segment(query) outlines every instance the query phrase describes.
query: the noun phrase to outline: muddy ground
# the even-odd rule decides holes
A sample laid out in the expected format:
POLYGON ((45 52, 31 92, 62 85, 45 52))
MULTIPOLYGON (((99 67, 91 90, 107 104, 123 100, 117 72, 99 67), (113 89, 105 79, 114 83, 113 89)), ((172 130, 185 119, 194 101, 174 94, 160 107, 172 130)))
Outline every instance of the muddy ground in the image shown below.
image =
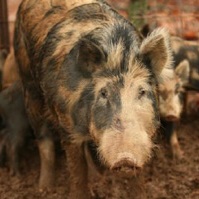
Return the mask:
MULTIPOLYGON (((160 142, 160 146, 149 165, 147 165, 143 171, 143 187, 146 192, 146 198, 151 199, 199 199, 199 121, 196 117, 188 121, 184 119, 180 127, 178 133, 181 146, 184 153, 184 158, 179 161, 172 160, 169 146, 165 142, 163 138, 160 142)), ((68 190, 68 186, 66 166, 64 153, 60 150, 58 150, 58 154, 56 165, 56 178, 55 185, 49 192, 39 192, 38 188, 39 168, 39 156, 36 148, 34 142, 29 147, 27 150, 26 159, 22 164, 23 172, 20 178, 10 176, 7 168, 0 168, 0 199, 62 199, 66 198, 68 190)), ((115 179, 112 174, 106 174, 104 178, 97 176, 92 181, 90 188, 94 199, 134 199, 135 190, 138 190, 136 195, 143 194, 145 192, 134 186, 133 179, 115 179)))

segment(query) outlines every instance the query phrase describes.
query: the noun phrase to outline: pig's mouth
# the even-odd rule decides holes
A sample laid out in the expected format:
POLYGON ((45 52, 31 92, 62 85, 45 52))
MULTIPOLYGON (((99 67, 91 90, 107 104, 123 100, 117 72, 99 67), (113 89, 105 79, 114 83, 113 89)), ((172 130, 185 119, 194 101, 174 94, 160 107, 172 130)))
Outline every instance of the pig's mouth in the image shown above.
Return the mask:
POLYGON ((128 177, 136 175, 140 172, 141 168, 134 163, 134 162, 129 159, 124 159, 122 160, 121 160, 115 163, 111 169, 112 171, 117 173, 117 174, 125 176, 130 176, 128 177))
POLYGON ((175 116, 171 115, 169 115, 164 118, 166 122, 167 121, 171 122, 175 122, 179 121, 179 118, 175 116))

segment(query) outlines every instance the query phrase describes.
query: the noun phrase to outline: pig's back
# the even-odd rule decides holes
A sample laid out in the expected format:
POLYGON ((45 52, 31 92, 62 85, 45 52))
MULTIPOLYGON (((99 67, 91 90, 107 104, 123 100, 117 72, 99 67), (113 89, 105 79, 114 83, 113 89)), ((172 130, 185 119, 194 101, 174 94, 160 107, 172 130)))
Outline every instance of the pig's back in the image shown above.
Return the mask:
POLYGON ((59 58, 59 62, 61 63, 64 56, 68 54, 78 40, 84 35, 96 29, 111 23, 115 23, 115 11, 110 16, 110 7, 98 1, 90 0, 85 1, 74 1, 74 5, 71 1, 70 4, 63 0, 61 1, 54 1, 46 0, 42 1, 24 0, 19 8, 16 25, 15 34, 15 52, 19 66, 19 71, 25 80, 23 82, 30 82, 36 80, 40 81, 39 75, 42 74, 42 69, 48 62, 48 58, 52 56, 59 58), (87 4, 74 7, 77 3, 79 2, 79 4, 87 2, 92 4, 87 4))

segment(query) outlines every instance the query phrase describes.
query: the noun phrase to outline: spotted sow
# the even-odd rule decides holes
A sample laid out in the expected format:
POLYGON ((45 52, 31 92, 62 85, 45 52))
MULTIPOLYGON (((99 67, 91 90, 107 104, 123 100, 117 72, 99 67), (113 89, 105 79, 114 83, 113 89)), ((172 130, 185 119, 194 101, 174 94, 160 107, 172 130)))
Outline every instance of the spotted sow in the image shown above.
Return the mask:
POLYGON ((153 137, 159 125, 157 86, 168 73, 172 58, 170 48, 168 32, 164 29, 156 29, 144 40, 132 24, 117 13, 106 3, 101 0, 68 1, 64 0, 23 0, 18 11, 15 32, 14 48, 24 89, 25 102, 30 121, 37 137, 41 159, 40 188, 48 187, 53 183, 54 147, 52 137, 55 132, 60 133, 61 139, 67 155, 67 164, 70 174, 70 191, 69 198, 89 199, 89 193, 87 185, 88 175, 88 166, 85 151, 89 142, 93 147, 96 155, 97 162, 104 168, 133 176, 150 158, 153 147, 153 137))

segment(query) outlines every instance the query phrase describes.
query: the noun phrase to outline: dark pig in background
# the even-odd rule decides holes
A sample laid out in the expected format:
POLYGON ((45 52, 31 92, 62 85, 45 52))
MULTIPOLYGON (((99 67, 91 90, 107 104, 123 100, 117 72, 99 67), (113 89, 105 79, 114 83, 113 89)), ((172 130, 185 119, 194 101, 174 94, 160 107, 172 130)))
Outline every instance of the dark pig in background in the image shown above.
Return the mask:
POLYGON ((178 141, 177 134, 177 127, 180 121, 182 113, 184 109, 185 101, 185 97, 186 91, 184 87, 188 82, 189 78, 189 72, 190 68, 188 60, 187 61, 186 59, 181 62, 178 65, 174 70, 174 72, 173 77, 172 77, 166 81, 166 80, 159 85, 159 97, 160 109, 160 113, 162 124, 163 131, 165 131, 167 137, 170 143, 173 157, 176 158, 181 158, 182 156, 182 152, 178 141))
POLYGON ((178 37, 171 37, 171 44, 174 56, 175 65, 177 66, 177 65, 185 59, 189 60, 190 68, 189 85, 189 89, 195 89, 199 90, 199 41, 190 41, 184 40, 178 37))
POLYGON ((115 12, 108 4, 100 0, 88 0, 76 1, 24 0, 19 8, 16 23, 14 45, 16 58, 18 63, 20 76, 23 82, 25 102, 31 124, 38 139, 38 143, 41 159, 40 188, 42 189, 51 186, 53 182, 54 154, 53 132, 59 132, 67 155, 67 164, 70 174, 70 192, 68 198, 76 198, 86 199, 90 197, 88 189, 88 167, 84 150, 88 142, 94 146, 95 156, 101 166, 132 177, 149 161, 153 147, 153 138, 159 125, 159 120, 157 87, 158 83, 169 75, 172 59, 168 32, 162 28, 154 30, 149 36, 143 39, 131 23, 115 12))
POLYGON ((20 176, 21 172, 20 168, 24 149, 25 149, 26 145, 32 134, 30 125, 29 124, 25 109, 22 88, 21 83, 17 82, 11 85, 2 91, 0 93, 0 159, 2 167, 7 163, 10 170, 11 175, 15 175, 20 176))
POLYGON ((184 84, 185 89, 187 90, 186 97, 186 102, 185 109, 187 117, 193 116, 198 113, 197 112, 199 108, 198 103, 199 82, 199 41, 190 41, 184 40, 178 37, 171 37, 171 44, 173 51, 175 64, 176 66, 185 59, 187 59, 189 63, 190 67, 189 76, 189 80, 185 86, 184 84))

